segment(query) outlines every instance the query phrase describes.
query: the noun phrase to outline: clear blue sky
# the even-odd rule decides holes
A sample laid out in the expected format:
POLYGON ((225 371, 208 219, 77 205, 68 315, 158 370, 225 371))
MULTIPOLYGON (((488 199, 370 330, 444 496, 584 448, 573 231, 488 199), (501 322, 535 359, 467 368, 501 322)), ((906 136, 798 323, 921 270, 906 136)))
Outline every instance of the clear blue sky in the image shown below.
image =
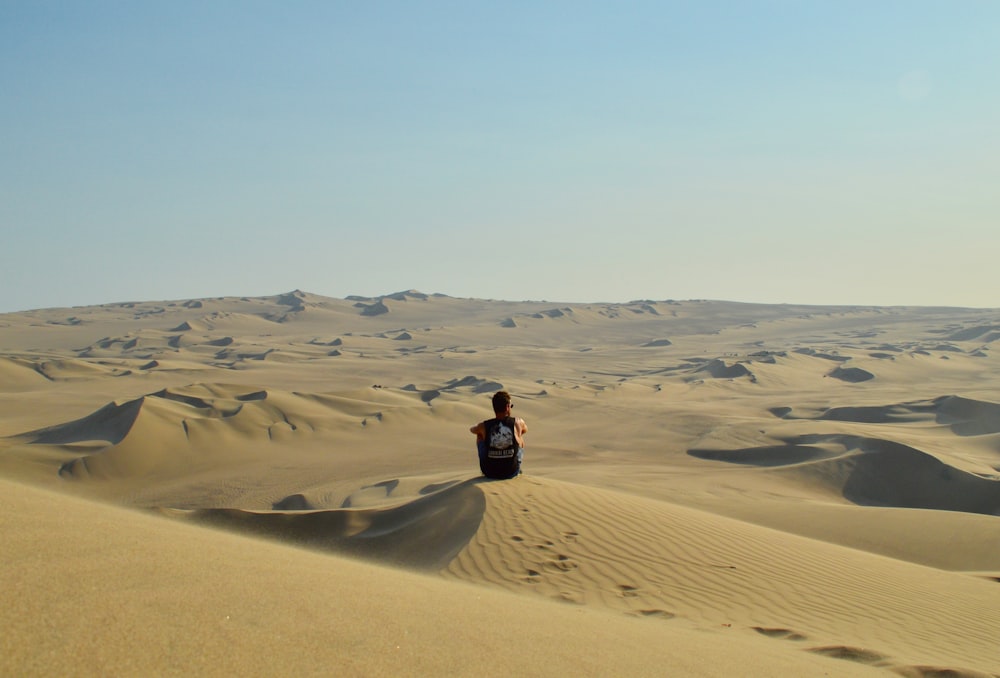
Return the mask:
POLYGON ((296 288, 331 296, 376 295, 410 288, 459 296, 566 301, 709 298, 767 302, 1000 306, 1000 2, 971 0, 686 2, 60 2, 0 0, 0 311, 121 301, 280 293, 296 288))

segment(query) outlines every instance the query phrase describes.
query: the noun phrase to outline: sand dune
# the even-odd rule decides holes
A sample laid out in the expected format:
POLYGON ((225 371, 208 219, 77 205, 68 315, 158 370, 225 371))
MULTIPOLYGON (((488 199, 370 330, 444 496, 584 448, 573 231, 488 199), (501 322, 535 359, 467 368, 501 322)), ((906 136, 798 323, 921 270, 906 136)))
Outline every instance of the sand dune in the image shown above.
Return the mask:
POLYGON ((842 367, 838 366, 828 374, 834 378, 851 383, 858 383, 874 379, 876 375, 869 371, 859 367, 842 367))
POLYGON ((739 363, 727 364, 724 360, 716 359, 710 361, 703 366, 696 368, 692 373, 695 377, 708 377, 718 379, 734 379, 742 377, 748 377, 754 382, 755 378, 752 372, 748 369, 744 363, 739 363))
MULTIPOLYGON (((445 566, 462 550, 479 526, 485 509, 484 494, 475 487, 475 480, 458 483, 445 483, 442 489, 432 485, 422 489, 426 495, 389 508, 351 508, 352 498, 346 498, 341 509, 318 510, 306 495, 292 495, 275 503, 275 510, 269 512, 234 509, 203 509, 180 512, 168 511, 169 515, 304 546, 379 560, 384 563, 416 569, 437 570, 445 566)), ((392 480, 361 488, 359 494, 371 489, 388 498, 399 481, 392 480)))
POLYGON ((754 633, 726 628, 712 635, 683 624, 631 618, 592 609, 557 605, 480 586, 472 586, 228 534, 94 504, 1 481, 0 510, 7 562, 0 575, 4 590, 16 592, 18 604, 0 607, 4 628, 0 671, 6 675, 79 675, 193 673, 204 675, 342 674, 353 675, 494 675, 501 672, 522 675, 662 675, 664 670, 690 676, 799 674, 878 675, 868 664, 838 660, 754 633))
POLYGON ((1000 675, 1000 365, 989 349, 1000 331, 1000 312, 988 309, 821 307, 676 300, 581 304, 460 299, 414 291, 337 300, 298 290, 268 297, 136 302, 8 314, 0 318, 0 512, 5 538, 5 633, 0 672, 10 675, 216 673, 631 675, 1000 675), (490 394, 503 387, 514 395, 515 412, 530 422, 523 477, 488 483, 479 476, 469 426, 489 416, 490 394))
POLYGON ((920 664, 941 660, 942 655, 925 653, 921 637, 926 618, 934 616, 942 623, 934 630, 953 650, 946 660, 950 665, 989 669, 996 650, 995 630, 1000 622, 1000 592, 994 583, 887 559, 671 505, 545 479, 524 478, 515 483, 484 484, 487 507, 483 523, 473 543, 446 570, 452 575, 473 581, 487 581, 511 589, 582 604, 607 607, 642 616, 693 618, 707 625, 726 625, 760 629, 784 628, 815 645, 836 645, 880 657, 883 663, 920 664))
POLYGON ((28 390, 39 385, 49 377, 37 369, 34 364, 14 358, 0 358, 0 390, 7 392, 24 390, 28 390))
POLYGON ((152 474, 174 473, 182 476, 194 467, 234 461, 234 450, 241 449, 245 460, 251 451, 276 440, 288 441, 319 436, 343 426, 365 426, 365 415, 379 404, 357 399, 342 400, 317 394, 303 394, 247 388, 224 384, 193 384, 178 388, 163 389, 132 400, 110 403, 83 418, 26 433, 21 436, 26 445, 39 450, 51 445, 68 458, 57 471, 62 478, 80 479, 127 480, 152 474))
POLYGON ((1000 339, 1000 325, 986 325, 984 326, 976 326, 961 329, 947 336, 946 339, 950 341, 979 341, 983 343, 989 343, 1000 339))
POLYGON ((732 450, 711 450, 691 449, 688 454, 701 458, 755 466, 794 466, 796 473, 826 484, 852 502, 863 505, 960 511, 1000 516, 1000 472, 985 477, 961 470, 913 447, 887 440, 840 435, 809 435, 790 440, 784 445, 732 450), (832 446, 842 451, 831 451, 832 446))
POLYGON ((976 436, 1000 433, 1000 404, 972 399, 952 395, 942 397, 934 402, 938 422, 948 424, 953 432, 961 436, 976 436))

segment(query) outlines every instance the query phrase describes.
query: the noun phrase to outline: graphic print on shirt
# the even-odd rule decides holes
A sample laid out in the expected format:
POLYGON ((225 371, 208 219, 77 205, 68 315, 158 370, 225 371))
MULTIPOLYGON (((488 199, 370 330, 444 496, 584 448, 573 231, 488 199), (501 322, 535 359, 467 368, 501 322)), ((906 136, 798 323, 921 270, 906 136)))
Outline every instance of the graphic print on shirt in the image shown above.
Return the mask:
POLYGON ((490 430, 489 443, 489 457, 506 457, 513 456, 515 449, 515 444, 514 431, 502 421, 498 421, 490 430))

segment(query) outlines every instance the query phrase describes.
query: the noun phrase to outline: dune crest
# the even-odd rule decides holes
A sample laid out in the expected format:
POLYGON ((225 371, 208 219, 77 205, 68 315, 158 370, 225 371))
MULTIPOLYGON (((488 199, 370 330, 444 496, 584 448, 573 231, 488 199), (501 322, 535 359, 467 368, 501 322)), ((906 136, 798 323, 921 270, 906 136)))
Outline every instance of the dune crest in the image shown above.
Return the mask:
POLYGON ((373 509, 317 509, 257 511, 230 509, 166 510, 168 515, 301 546, 372 559, 388 564, 424 570, 436 570, 446 565, 462 549, 478 528, 485 508, 483 494, 472 481, 452 485, 394 507, 373 509))
POLYGON ((962 470, 932 455, 903 444, 887 440, 856 436, 812 434, 788 440, 785 445, 732 450, 710 449, 692 449, 687 453, 698 458, 759 467, 794 467, 794 472, 823 484, 856 504, 864 505, 957 511, 1000 516, 1000 473, 995 472, 985 476, 962 470), (831 446, 841 450, 831 452, 831 446))
POLYGON ((128 479, 134 476, 174 468, 181 472, 193 461, 204 462, 215 450, 231 448, 234 443, 264 443, 291 436, 311 435, 319 428, 336 425, 346 417, 316 396, 280 393, 223 384, 200 383, 178 388, 163 389, 129 401, 111 403, 80 419, 22 434, 34 446, 61 446, 63 455, 71 455, 80 444, 87 453, 64 462, 57 471, 62 478, 128 479), (94 443, 105 443, 95 449, 94 443))

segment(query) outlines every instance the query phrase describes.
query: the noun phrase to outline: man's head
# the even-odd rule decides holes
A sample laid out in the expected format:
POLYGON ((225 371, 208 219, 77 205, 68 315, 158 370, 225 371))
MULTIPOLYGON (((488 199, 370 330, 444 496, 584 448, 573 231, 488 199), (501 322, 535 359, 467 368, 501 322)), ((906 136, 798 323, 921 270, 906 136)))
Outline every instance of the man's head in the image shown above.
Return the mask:
POLYGON ((512 407, 511 396, 505 391, 498 391, 493 395, 492 402, 494 413, 498 415, 505 414, 508 410, 508 406, 512 407))

